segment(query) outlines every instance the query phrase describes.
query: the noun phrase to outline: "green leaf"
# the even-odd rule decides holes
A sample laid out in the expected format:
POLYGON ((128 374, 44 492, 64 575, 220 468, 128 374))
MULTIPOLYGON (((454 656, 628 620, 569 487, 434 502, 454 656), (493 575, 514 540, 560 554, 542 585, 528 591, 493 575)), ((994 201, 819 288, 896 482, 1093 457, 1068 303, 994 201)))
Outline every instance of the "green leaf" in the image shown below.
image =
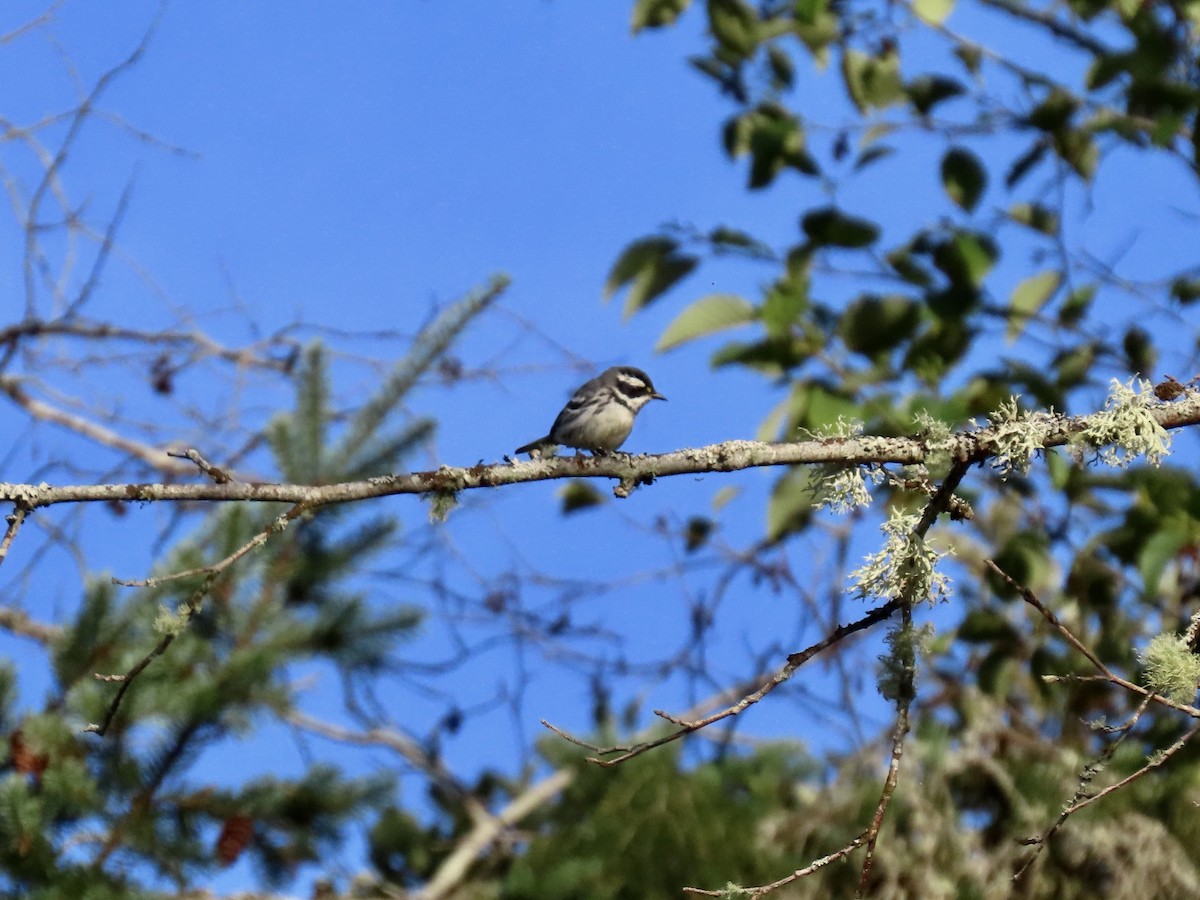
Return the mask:
POLYGON ((759 38, 759 20, 754 10, 739 0, 708 0, 707 8, 710 30, 724 52, 737 60, 748 58, 755 52, 759 38))
POLYGON ((1012 164, 1005 178, 1006 187, 1012 188, 1029 173, 1038 162, 1042 159, 1049 148, 1048 143, 1043 139, 1039 138, 1030 148, 1012 164))
POLYGON ((945 154, 941 163, 941 175, 944 188, 952 201, 967 212, 972 212, 987 187, 987 173, 978 156, 969 150, 959 147, 953 147, 945 154))
POLYGON ((873 108, 883 108, 904 98, 904 90, 899 70, 899 54, 893 49, 874 57, 856 50, 848 49, 842 53, 842 75, 848 94, 861 114, 873 108))
POLYGON ((791 113, 774 103, 765 103, 729 120, 724 127, 723 141, 727 154, 733 159, 749 152, 753 158, 747 186, 753 189, 765 187, 785 168, 792 168, 804 175, 814 176, 819 174, 817 163, 805 148, 805 136, 801 122, 791 113))
POLYGON ((881 144, 877 144, 868 148, 859 155, 854 163, 854 170, 860 171, 872 163, 888 156, 896 152, 894 147, 881 144))
POLYGON ((1064 129, 1079 106, 1079 102, 1064 91, 1056 88, 1050 92, 1042 102, 1029 113, 1026 119, 1027 123, 1033 127, 1048 132, 1056 132, 1064 129))
POLYGON ((1171 291, 1171 296, 1174 300, 1182 305, 1188 305, 1200 299, 1200 278, 1190 277, 1179 277, 1172 282, 1171 291))
POLYGON ((653 237, 636 241, 625 249, 612 268, 605 286, 605 296, 610 297, 622 288, 629 286, 623 314, 628 317, 660 296, 694 269, 699 262, 696 257, 678 252, 678 242, 668 237, 653 237))
POLYGON ((1099 161, 1099 149, 1091 133, 1083 128, 1060 131, 1054 135, 1054 147, 1059 156, 1071 166, 1079 176, 1089 182, 1094 174, 1099 161))
POLYGON ((967 231, 959 231, 936 247, 933 256, 934 263, 956 286, 978 288, 997 260, 999 251, 994 241, 986 235, 967 231))
POLYGON ((631 22, 632 31, 636 33, 645 28, 658 28, 673 24, 678 17, 690 4, 691 0, 637 0, 632 13, 631 22))
POLYGON ((1057 371, 1057 383, 1060 387, 1067 388, 1075 387, 1083 383, 1087 379, 1096 360, 1098 352, 1098 348, 1095 342, 1085 342, 1056 354, 1051 366, 1057 371))
POLYGON ((767 51, 767 61, 771 72, 773 87, 777 90, 786 90, 793 87, 795 78, 795 67, 791 57, 786 51, 771 43, 767 51))
POLYGON ((762 372, 772 378, 778 377, 799 366, 809 359, 814 352, 803 342, 788 335, 769 337, 763 340, 751 343, 732 341, 720 348, 711 356, 711 365, 715 368, 732 364, 739 364, 762 372))
POLYGON ((1126 359, 1126 364, 1130 372, 1145 377, 1149 376, 1157 365, 1158 353, 1148 332, 1139 326, 1133 325, 1128 328, 1123 338, 1122 346, 1126 359))
POLYGON ((1049 236, 1053 236, 1058 233, 1060 225, 1059 215, 1041 203, 1015 203, 1008 211, 1008 215, 1012 220, 1049 236))
POLYGON ((905 89, 910 102, 921 115, 926 115, 939 103, 965 93, 966 89, 958 80, 945 76, 923 74, 912 80, 905 89))
POLYGON ((1097 292, 1097 285, 1093 283, 1081 286, 1070 293, 1059 309, 1058 321, 1061 326, 1072 327, 1079 323, 1086 314, 1097 292))
POLYGON ((806 213, 801 222, 802 230, 814 244, 825 246, 834 246, 855 249, 867 247, 878 239, 880 228, 874 223, 865 219, 847 215, 832 207, 826 207, 806 213))
POLYGON ((920 322, 921 311, 919 302, 903 296, 880 297, 872 295, 864 295, 853 302, 842 315, 838 327, 838 333, 849 350, 871 358, 891 349, 910 337, 920 322))
POLYGON ((757 309, 742 297, 730 294, 714 294, 699 299, 680 312, 663 333, 655 347, 656 351, 663 352, 695 339, 750 322, 757 318, 757 309))
POLYGON ((806 283, 798 283, 793 279, 781 279, 767 293, 759 312, 759 316, 769 335, 776 337, 785 337, 790 334, 800 315, 808 307, 809 301, 806 283))
POLYGON ((797 428, 815 432, 836 424, 840 417, 853 417, 858 411, 858 405, 840 390, 817 381, 805 381, 794 384, 789 404, 789 429, 785 437, 794 437, 797 428))
POLYGON ((978 75, 981 67, 982 57, 982 50, 978 47, 973 45, 963 44, 955 48, 954 53, 962 62, 970 74, 974 75, 978 75))
POLYGON ((561 512, 566 515, 603 504, 607 500, 593 485, 584 480, 572 479, 558 489, 557 493, 561 501, 561 512))
POLYGON ((1030 319, 1039 312, 1059 288, 1062 278, 1061 273, 1054 270, 1046 270, 1023 280, 1016 287, 1010 299, 1009 308, 1009 320, 1006 337, 1009 343, 1015 340, 1024 329, 1030 319))
POLYGON ((1192 542, 1193 537, 1185 523, 1178 520, 1169 520, 1145 542, 1138 556, 1137 564, 1143 585, 1143 597, 1152 598, 1156 596, 1161 579, 1168 565, 1179 556, 1181 550, 1192 542))
POLYGON ((725 253, 740 254, 757 259, 774 259, 774 253, 768 245, 758 240, 746 232, 725 226, 717 226, 708 233, 707 239, 712 246, 714 253, 720 254, 725 253))
POLYGON ((955 4, 955 0, 913 0, 912 8, 917 17, 926 23, 934 26, 941 25, 949 15, 955 4))
POLYGON ((777 542, 788 534, 805 529, 812 518, 813 512, 815 478, 814 467, 798 467, 790 470, 776 482, 768 503, 766 528, 768 540, 777 542))

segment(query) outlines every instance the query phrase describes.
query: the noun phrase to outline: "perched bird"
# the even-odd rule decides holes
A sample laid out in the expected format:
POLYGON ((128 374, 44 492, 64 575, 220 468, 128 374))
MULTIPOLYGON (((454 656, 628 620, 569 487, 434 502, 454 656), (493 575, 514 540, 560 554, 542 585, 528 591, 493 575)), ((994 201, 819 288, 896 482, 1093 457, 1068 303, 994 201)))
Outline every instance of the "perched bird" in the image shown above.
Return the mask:
POLYGON ((535 451, 544 452, 555 445, 588 450, 594 453, 607 453, 620 447, 631 432, 637 413, 652 399, 667 400, 656 391, 648 375, 640 369, 627 366, 610 368, 578 388, 557 417, 548 435, 518 448, 516 454, 535 451))

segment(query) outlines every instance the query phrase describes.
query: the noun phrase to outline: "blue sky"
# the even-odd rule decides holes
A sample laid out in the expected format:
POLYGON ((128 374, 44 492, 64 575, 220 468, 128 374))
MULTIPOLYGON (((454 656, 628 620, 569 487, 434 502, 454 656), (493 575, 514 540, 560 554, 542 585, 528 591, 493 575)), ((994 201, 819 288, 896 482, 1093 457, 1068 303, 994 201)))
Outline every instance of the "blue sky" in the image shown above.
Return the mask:
MULTIPOLYGON (((373 354, 397 356, 431 311, 502 270, 515 278, 500 310, 469 331, 456 351, 468 366, 495 369, 450 391, 433 385, 414 399, 412 413, 433 415, 442 423, 429 463, 491 461, 545 431, 570 391, 596 369, 624 362, 646 368, 669 401, 645 412, 627 449, 650 452, 752 435, 782 393, 756 376, 708 368, 709 344, 655 356, 653 343, 685 302, 714 290, 753 294, 763 274, 746 265, 712 265, 649 311, 623 323, 619 302, 601 302, 606 273, 623 245, 667 222, 741 225, 781 246, 794 238, 798 210, 832 200, 899 226, 939 205, 951 216, 933 166, 898 155, 836 186, 787 176, 768 192, 746 192, 744 164, 729 162, 720 147, 720 125, 732 109, 684 60, 702 49, 704 18, 695 10, 675 29, 633 37, 626 3, 248 3, 171 4, 141 64, 106 93, 101 106, 162 143, 143 142, 119 126, 94 121, 64 170, 67 185, 101 222, 129 183, 133 196, 118 239, 133 265, 110 264, 90 316, 149 327, 177 323, 182 309, 230 343, 247 339, 247 317, 267 332, 298 321, 357 332, 396 331, 402 337, 368 344, 373 354)), ((562 579, 630 579, 630 585, 588 602, 584 615, 627 636, 632 655, 648 658, 687 639, 687 601, 710 588, 705 573, 639 582, 637 573, 680 566, 652 532, 656 518, 707 512, 720 487, 735 486, 743 493, 721 513, 724 539, 745 546, 763 534, 763 503, 774 472, 664 481, 600 512, 560 518, 553 483, 519 487, 469 500, 452 518, 445 540, 484 577, 537 570, 562 579)), ((0 113, 21 123, 65 107, 74 92, 64 53, 87 84, 135 47, 158 6, 134 0, 116 5, 66 2, 54 27, 0 48, 0 113)), ((1172 164, 1159 157, 1126 155, 1105 172, 1093 191, 1070 199, 1079 227, 1137 271, 1194 248, 1195 220, 1172 208, 1195 203, 1171 194, 1172 164)), ((721 676, 749 675, 743 644, 765 632, 791 636, 798 618, 792 602, 746 586, 726 602, 712 664, 721 676)), ((88 542, 90 567, 136 578, 153 563, 149 548, 125 530, 162 521, 144 509, 88 542)), ((526 737, 542 716, 585 730, 590 707, 583 685, 536 677, 522 712, 526 737)), ((450 766, 467 770, 494 755, 513 761, 520 743, 500 712, 447 747, 450 766)), ((840 76, 800 69, 805 115, 830 124, 848 119, 840 76)), ((829 740, 820 723, 797 725, 795 706, 760 706, 745 725, 750 732, 829 740)), ((460 685, 464 706, 493 695, 515 663, 492 659, 460 685)), ((19 262, 9 220, 0 225, 0 288, 20 298, 19 262)), ((369 391, 379 372, 348 359, 335 373, 343 399, 369 391)), ((802 580, 829 569, 828 548, 813 544, 800 559, 802 580)), ((677 708, 689 698, 677 682, 665 695, 647 682, 645 705, 677 708)), ((1037 269, 1015 257, 997 275, 1000 293, 1037 269)), ((415 530, 424 522, 425 505, 406 497, 391 501, 415 530)), ((0 10, 0 33, 41 6, 21 1, 0 10)), ((406 715, 437 717, 443 704, 406 695, 406 715)), ((68 609, 78 582, 63 574, 54 602, 68 609)), ((435 658, 444 650, 434 629, 413 653, 435 658)), ((1009 202, 994 184, 981 214, 1009 202)), ((259 766, 282 765, 268 737, 259 766)), ((183 379, 179 389, 203 397, 208 385, 183 379)), ((934 137, 919 136, 935 159, 943 148, 934 137)), ((988 36, 1001 44, 1016 36, 996 26, 988 36)), ((827 146, 834 132, 816 129, 812 139, 827 146)))

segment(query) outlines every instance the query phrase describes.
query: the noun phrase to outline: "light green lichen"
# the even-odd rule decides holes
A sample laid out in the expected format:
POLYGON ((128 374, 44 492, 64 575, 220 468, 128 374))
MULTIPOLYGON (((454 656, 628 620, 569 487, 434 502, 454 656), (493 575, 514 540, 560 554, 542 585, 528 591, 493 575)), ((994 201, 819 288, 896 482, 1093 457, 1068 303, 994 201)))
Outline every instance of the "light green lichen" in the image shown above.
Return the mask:
POLYGON ((1169 634, 1160 634, 1153 638, 1147 646, 1138 656, 1145 668, 1145 682, 1153 691, 1177 703, 1189 703, 1194 699, 1200 680, 1200 658, 1192 652, 1186 640, 1180 636, 1169 634))
POLYGON ((911 603, 925 601, 931 604, 947 600, 952 593, 949 578, 937 570, 937 565, 947 554, 933 549, 914 530, 921 519, 916 515, 893 510, 889 519, 880 526, 886 537, 885 544, 879 552, 868 556, 862 566, 850 573, 852 594, 862 599, 876 598, 885 600, 904 599, 911 603))
POLYGON ((1146 380, 1132 378, 1124 385, 1114 377, 1104 410, 1090 417, 1089 427, 1081 436, 1083 441, 1099 449, 1101 461, 1110 466, 1123 468, 1139 457, 1144 457, 1151 465, 1158 466, 1162 458, 1170 452, 1171 434, 1157 422, 1150 410, 1162 405, 1153 392, 1153 386, 1146 380))

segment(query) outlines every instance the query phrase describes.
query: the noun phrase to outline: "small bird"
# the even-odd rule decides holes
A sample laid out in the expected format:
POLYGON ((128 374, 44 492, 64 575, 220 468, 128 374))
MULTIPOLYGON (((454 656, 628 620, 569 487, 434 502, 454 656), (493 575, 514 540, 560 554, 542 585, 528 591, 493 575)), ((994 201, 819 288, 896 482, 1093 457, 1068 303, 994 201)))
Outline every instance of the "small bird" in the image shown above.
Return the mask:
POLYGON ((535 451, 544 452, 556 444, 601 454, 615 450, 621 446, 631 433, 637 413, 652 399, 668 399, 656 391, 648 375, 638 368, 626 366, 611 367, 579 387, 557 417, 548 435, 520 447, 514 452, 521 453, 535 451))

